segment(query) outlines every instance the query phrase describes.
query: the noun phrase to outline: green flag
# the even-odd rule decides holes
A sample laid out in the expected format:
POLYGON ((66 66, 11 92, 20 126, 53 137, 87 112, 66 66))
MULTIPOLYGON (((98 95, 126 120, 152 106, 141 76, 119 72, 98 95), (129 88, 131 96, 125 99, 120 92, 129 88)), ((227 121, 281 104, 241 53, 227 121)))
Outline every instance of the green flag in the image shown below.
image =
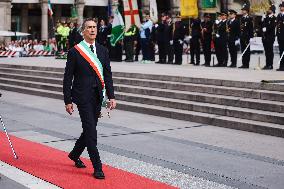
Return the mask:
POLYGON ((110 41, 112 46, 115 46, 117 42, 123 38, 124 30, 125 26, 124 25, 123 19, 120 13, 117 8, 117 10, 114 13, 114 19, 113 19, 111 35, 110 41))

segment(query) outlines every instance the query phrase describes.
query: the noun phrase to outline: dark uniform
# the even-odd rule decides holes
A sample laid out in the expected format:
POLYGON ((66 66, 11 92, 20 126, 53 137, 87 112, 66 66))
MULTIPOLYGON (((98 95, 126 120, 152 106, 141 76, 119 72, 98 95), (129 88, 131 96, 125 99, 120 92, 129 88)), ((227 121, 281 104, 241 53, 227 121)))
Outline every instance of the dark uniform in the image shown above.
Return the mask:
MULTIPOLYGON (((217 63, 220 58, 219 43, 218 44, 217 36, 219 36, 218 32, 217 34, 218 30, 219 24, 220 23, 218 19, 219 18, 217 18, 214 23, 213 26, 212 38, 214 45, 215 54, 217 59, 217 63)), ((220 15, 219 11, 218 13, 217 11, 217 15, 220 15)), ((213 61, 213 66, 215 66, 214 63, 213 61)))
POLYGON ((109 31, 108 32, 108 27, 105 25, 103 25, 99 27, 97 37, 96 39, 98 43, 106 47, 107 47, 107 42, 108 38, 107 38, 109 31))
MULTIPOLYGON (((242 66, 239 68, 249 68, 250 56, 250 45, 248 48, 247 47, 248 46, 250 42, 250 38, 253 38, 253 24, 252 19, 250 16, 246 15, 242 17, 240 21, 240 36, 241 52, 243 53, 246 48, 247 48, 248 49, 246 51, 243 55, 242 58, 242 66)), ((242 10, 246 10, 249 11, 249 7, 246 5, 244 5, 242 9, 242 10)))
POLYGON ((190 46, 191 63, 197 65, 201 64, 200 63, 200 48, 201 32, 202 26, 201 28, 201 23, 200 19, 196 18, 198 19, 192 19, 190 27, 191 33, 190 46), (195 60, 195 56, 196 58, 196 63, 195 60))
POLYGON ((274 5, 270 6, 274 8, 269 8, 274 12, 271 14, 266 16, 262 22, 262 40, 265 52, 266 60, 266 64, 264 68, 262 69, 273 69, 273 58, 274 60, 273 46, 275 39, 275 34, 276 18, 273 13, 275 12, 275 7, 274 5))
MULTIPOLYGON (((205 66, 210 66, 211 58, 211 46, 212 38, 213 24, 211 20, 206 20, 208 21, 204 21, 201 23, 202 29, 202 40, 203 50, 205 61, 205 66)), ((209 15, 205 15, 205 17, 210 18, 210 16, 209 15)))
MULTIPOLYGON (((280 58, 284 51, 284 12, 280 12, 277 17, 276 24, 276 28, 277 26, 276 31, 277 29, 276 33, 279 46, 280 56, 280 58)), ((280 63, 279 69, 276 70, 280 71, 284 71, 284 57, 283 57, 280 63)), ((278 6, 280 7, 284 7, 284 2, 278 6)))
MULTIPOLYGON (((166 20, 162 20, 158 25, 156 28, 156 41, 158 46, 159 54, 159 61, 155 63, 166 63, 167 55, 167 49, 169 42, 169 26, 166 20)), ((162 17, 163 17, 167 16, 163 14, 162 17)))
POLYGON ((175 64, 181 65, 182 64, 183 46, 183 41, 185 37, 186 29, 185 25, 181 22, 183 21, 177 21, 174 23, 173 30, 173 43, 175 59, 175 64))
MULTIPOLYGON (((227 20, 221 20, 218 24, 216 32, 216 43, 217 47, 215 48, 216 52, 217 59, 218 63, 216 66, 216 67, 220 67, 227 66, 228 57, 227 42, 227 20)), ((224 12, 223 12, 220 14, 228 14, 224 12)))
MULTIPOLYGON (((240 32, 240 25, 239 21, 235 18, 229 20, 227 26, 228 39, 228 43, 229 51, 231 59, 231 63, 230 67, 236 67, 237 63, 237 47, 236 42, 239 38, 240 32)), ((232 14, 237 14, 237 12, 233 10, 229 10, 229 13, 232 14)))

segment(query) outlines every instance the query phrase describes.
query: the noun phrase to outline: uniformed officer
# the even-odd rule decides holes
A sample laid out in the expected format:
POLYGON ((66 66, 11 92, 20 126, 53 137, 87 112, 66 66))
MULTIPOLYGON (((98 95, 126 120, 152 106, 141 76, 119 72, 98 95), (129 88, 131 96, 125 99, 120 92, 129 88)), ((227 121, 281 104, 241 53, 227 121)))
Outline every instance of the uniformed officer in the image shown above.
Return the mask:
POLYGON ((166 63, 166 56, 167 52, 166 51, 168 44, 169 39, 169 35, 167 32, 169 27, 167 21, 167 15, 164 13, 162 13, 161 17, 161 21, 157 24, 155 24, 156 32, 156 40, 158 47, 159 60, 155 63, 162 63, 162 64, 166 63))
POLYGON ((249 15, 249 6, 246 4, 244 4, 241 10, 242 10, 242 17, 240 21, 240 38, 241 50, 242 54, 245 50, 245 52, 242 57, 242 66, 238 68, 249 68, 250 58, 250 38, 253 38, 253 24, 252 19, 249 15))
POLYGON ((201 22, 199 18, 194 18, 191 20, 190 29, 191 34, 190 45, 190 49, 191 63, 197 65, 201 64, 200 63, 200 48, 201 32, 202 28, 201 26, 201 22), (196 61, 195 63, 195 59, 196 57, 196 61))
POLYGON ((230 18, 227 25, 228 25, 227 29, 228 37, 228 43, 229 51, 231 59, 231 65, 228 67, 236 67, 237 63, 237 41, 239 40, 240 30, 240 24, 238 20, 236 18, 237 13, 236 11, 231 9, 231 10, 228 11, 229 13, 230 18))
POLYGON ((266 64, 263 68, 263 70, 266 70, 273 69, 273 58, 274 60, 273 46, 275 39, 275 31, 276 21, 276 17, 274 16, 276 7, 272 4, 268 10, 266 14, 266 16, 262 22, 262 40, 265 52, 266 60, 266 64))
POLYGON ((133 62, 134 60, 134 44, 136 40, 135 36, 137 32, 137 28, 138 29, 135 25, 131 25, 131 26, 124 34, 125 38, 124 36, 124 43, 126 59, 124 60, 127 62, 133 62))
POLYGON ((205 66, 210 66, 211 58, 211 48, 212 36, 213 24, 211 20, 211 16, 209 14, 205 14, 204 16, 204 20, 201 24, 202 28, 202 40, 203 50, 205 61, 205 66))
POLYGON ((276 33, 279 46, 280 55, 280 59, 282 57, 282 59, 280 63, 279 69, 276 70, 279 71, 284 71, 284 57, 282 55, 283 54, 284 50, 284 2, 283 2, 279 5, 280 9, 280 12, 277 17, 276 24, 277 29, 276 33))
POLYGON ((222 11, 221 14, 221 19, 218 25, 216 33, 216 41, 218 49, 217 51, 219 55, 217 56, 218 62, 218 64, 214 66, 217 67, 222 67, 227 66, 228 58, 227 41, 227 17, 228 15, 226 11, 222 11))
POLYGON ((107 47, 107 43, 108 29, 104 19, 101 19, 100 21, 100 25, 99 25, 97 37, 96 39, 98 43, 106 47, 107 47))
POLYGON ((182 64, 183 46, 183 42, 185 35, 186 31, 186 27, 185 26, 182 22, 181 20, 181 16, 179 14, 177 15, 176 16, 175 21, 173 25, 173 44, 175 60, 174 64, 182 65, 180 64, 182 64))
MULTIPOLYGON (((221 36, 218 34, 221 18, 221 14, 222 13, 218 12, 216 13, 217 17, 213 25, 212 40, 213 38, 215 53, 217 60, 217 62, 220 62, 220 55, 221 57, 220 49, 220 44, 218 38, 221 36)), ((214 64, 214 62, 212 63, 214 64)), ((212 65, 214 66, 216 65, 212 65)), ((218 66, 218 63, 217 64, 218 66)))

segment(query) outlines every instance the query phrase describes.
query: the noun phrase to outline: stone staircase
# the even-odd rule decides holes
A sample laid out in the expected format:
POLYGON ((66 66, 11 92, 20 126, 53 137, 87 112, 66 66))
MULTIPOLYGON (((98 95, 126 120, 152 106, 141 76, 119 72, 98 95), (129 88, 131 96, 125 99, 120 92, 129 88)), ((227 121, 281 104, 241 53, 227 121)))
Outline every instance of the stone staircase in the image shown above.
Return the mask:
MULTIPOLYGON (((118 109, 171 118, 196 122, 211 125, 253 132, 280 137, 284 137, 284 85, 276 84, 265 84, 253 82, 246 82, 225 80, 183 77, 130 73, 114 72, 113 76, 118 104, 118 109)), ((42 67, 0 64, 0 89, 41 96, 59 99, 63 99, 62 90, 62 81, 64 69, 60 68, 42 67)))

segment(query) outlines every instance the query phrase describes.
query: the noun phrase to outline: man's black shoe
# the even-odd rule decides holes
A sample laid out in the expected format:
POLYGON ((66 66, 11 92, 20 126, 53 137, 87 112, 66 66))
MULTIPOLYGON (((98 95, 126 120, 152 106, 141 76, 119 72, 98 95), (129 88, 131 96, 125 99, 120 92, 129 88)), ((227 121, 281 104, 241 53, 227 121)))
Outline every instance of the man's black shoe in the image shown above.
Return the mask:
POLYGON ((126 62, 135 62, 131 59, 127 59, 127 60, 124 61, 126 62))
POLYGON ((264 70, 270 70, 274 68, 271 66, 265 66, 261 69, 264 70))
POLYGON ((68 156, 73 162, 74 160, 75 166, 75 167, 80 168, 86 168, 85 164, 80 160, 80 159, 79 157, 76 161, 73 157, 72 159, 72 155, 70 153, 68 156))
POLYGON ((243 65, 237 68, 245 68, 246 69, 250 67, 246 66, 243 65))
POLYGON ((102 170, 98 171, 95 171, 93 174, 93 176, 97 179, 105 179, 105 176, 102 170))
POLYGON ((228 67, 233 68, 237 67, 236 66, 235 64, 232 64, 228 67))
POLYGON ((280 69, 276 69, 276 71, 284 71, 284 68, 278 68, 280 69))

